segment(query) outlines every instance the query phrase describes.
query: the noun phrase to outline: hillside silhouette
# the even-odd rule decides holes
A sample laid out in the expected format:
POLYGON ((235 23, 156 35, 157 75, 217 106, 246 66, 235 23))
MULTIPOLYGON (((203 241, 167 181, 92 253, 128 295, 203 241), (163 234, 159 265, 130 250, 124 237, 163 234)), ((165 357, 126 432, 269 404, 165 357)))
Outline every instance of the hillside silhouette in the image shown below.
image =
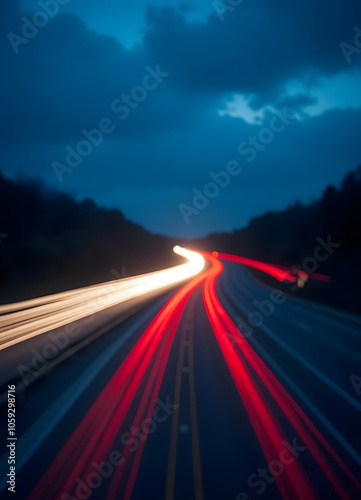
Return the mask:
POLYGON ((19 179, 15 181, 7 179, 0 174, 0 233, 8 236, 1 238, 0 253, 0 299, 2 303, 34 297, 152 271, 184 262, 172 252, 172 242, 167 238, 150 234, 141 227, 125 219, 120 211, 100 208, 91 200, 76 202, 71 196, 46 189, 40 181, 19 179))
MULTIPOLYGON (((126 220, 119 210, 99 208, 92 200, 77 202, 70 195, 47 189, 39 180, 9 180, 0 175, 0 301, 4 303, 43 295, 161 269, 183 261, 171 252, 174 244, 181 243, 189 247, 233 253, 282 265, 295 266, 331 275, 331 283, 310 282, 301 290, 297 290, 296 295, 360 313, 361 303, 359 289, 361 278, 360 262, 361 250, 361 167, 347 174, 339 189, 329 185, 321 198, 307 205, 297 202, 281 212, 269 212, 252 220, 246 228, 229 233, 213 234, 199 240, 175 240, 149 233, 140 226, 126 220), (317 269, 309 269, 320 239, 325 242, 330 241, 336 246, 325 261, 317 261, 317 269)), ((267 281, 267 277, 255 271, 256 276, 267 281)), ((274 286, 283 287, 273 281, 268 281, 274 286)), ((291 293, 287 285, 283 285, 284 290, 291 293)))
MULTIPOLYGON (((237 230, 232 233, 214 234, 193 243, 200 248, 210 248, 262 260, 281 265, 300 267, 302 269, 331 275, 331 283, 308 282, 304 289, 296 291, 299 296, 326 303, 336 307, 361 313, 361 296, 360 292, 361 276, 361 166, 356 170, 346 175, 340 187, 328 186, 320 199, 306 205, 297 202, 282 212, 268 212, 261 216, 253 219, 245 229, 237 230), (321 240, 326 243, 330 241, 334 247, 328 257, 322 261, 316 260, 314 254, 321 240), (313 269, 315 259, 318 267, 313 269)), ((260 279, 265 279, 263 273, 255 273, 260 279)), ((285 291, 290 292, 289 287, 284 286, 285 291)), ((326 251, 321 252, 323 259, 326 251)))

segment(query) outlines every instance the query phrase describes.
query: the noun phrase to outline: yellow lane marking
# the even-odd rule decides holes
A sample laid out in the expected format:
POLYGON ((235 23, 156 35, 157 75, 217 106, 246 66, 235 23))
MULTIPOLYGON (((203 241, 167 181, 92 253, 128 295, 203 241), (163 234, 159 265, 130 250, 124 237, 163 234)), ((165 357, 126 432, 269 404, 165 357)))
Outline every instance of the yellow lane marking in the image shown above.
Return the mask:
POLYGON ((179 424, 180 400, 182 377, 182 371, 185 347, 184 338, 186 334, 186 328, 183 328, 181 334, 180 345, 177 366, 175 386, 174 404, 178 406, 178 410, 174 411, 172 419, 171 435, 169 456, 167 473, 166 494, 166 500, 173 500, 174 496, 175 477, 176 467, 176 459, 177 447, 179 424))
POLYGON ((198 425, 196 403, 196 396, 194 376, 194 362, 193 339, 193 334, 194 330, 192 325, 190 332, 190 345, 188 351, 189 381, 190 412, 192 444, 194 478, 194 484, 195 500, 203 500, 203 491, 201 467, 198 425))

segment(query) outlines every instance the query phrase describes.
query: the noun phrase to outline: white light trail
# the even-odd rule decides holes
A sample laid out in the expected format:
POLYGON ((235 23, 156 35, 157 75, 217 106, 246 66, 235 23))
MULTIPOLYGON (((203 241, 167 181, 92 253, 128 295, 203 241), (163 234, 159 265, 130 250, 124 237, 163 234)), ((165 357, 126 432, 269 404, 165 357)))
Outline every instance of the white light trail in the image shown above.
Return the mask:
POLYGON ((175 245, 172 251, 186 258, 189 262, 170 268, 129 278, 117 280, 82 288, 11 304, 0 306, 0 350, 23 341, 106 309, 117 304, 125 302, 136 297, 145 296, 151 292, 160 291, 170 286, 175 285, 198 274, 204 267, 205 263, 203 257, 198 253, 175 245))

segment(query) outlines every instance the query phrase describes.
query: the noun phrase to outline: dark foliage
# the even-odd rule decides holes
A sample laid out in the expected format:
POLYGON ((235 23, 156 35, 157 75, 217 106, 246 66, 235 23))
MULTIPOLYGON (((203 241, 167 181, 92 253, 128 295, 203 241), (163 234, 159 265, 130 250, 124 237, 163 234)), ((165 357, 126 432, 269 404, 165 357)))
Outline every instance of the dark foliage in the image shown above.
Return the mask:
POLYGON ((97 207, 91 200, 76 202, 69 195, 46 190, 39 181, 25 181, 20 179, 16 182, 4 178, 0 173, 0 233, 9 235, 0 244, 0 299, 2 303, 23 299, 111 280, 124 275, 129 276, 148 272, 182 262, 172 251, 172 243, 169 239, 148 233, 141 227, 126 220, 118 210, 109 210, 97 207))
POLYGON ((246 228, 229 234, 214 234, 194 243, 198 247, 227 252, 267 261, 282 265, 300 266, 306 270, 312 270, 312 260, 315 250, 319 244, 317 238, 327 241, 328 236, 332 242, 341 244, 328 258, 321 262, 317 260, 316 272, 328 274, 333 278, 329 284, 309 282, 305 288, 296 292, 302 296, 324 302, 336 307, 361 312, 361 295, 360 291, 361 277, 361 166, 356 171, 348 174, 339 189, 329 185, 320 200, 306 206, 297 202, 282 212, 269 212, 252 220, 246 228))
MULTIPOLYGON (((0 175, 0 233, 9 235, 0 240, 0 299, 2 303, 23 299, 111 280, 124 275, 130 276, 174 265, 181 260, 172 253, 173 244, 180 242, 152 234, 125 219, 119 211, 100 208, 90 200, 78 202, 68 195, 48 190, 39 181, 9 180, 0 175)), ((360 258, 361 254, 361 167, 355 172, 348 173, 339 189, 329 185, 320 200, 305 206, 297 202, 282 212, 269 212, 252 220, 246 228, 232 233, 214 234, 197 241, 182 241, 185 246, 210 250, 218 250, 285 265, 307 266, 307 259, 314 256, 318 238, 341 244, 325 261, 318 262, 315 271, 331 275, 331 283, 309 282, 305 288, 297 291, 298 295, 357 312, 361 311, 359 284, 361 280, 360 258)), ((290 291, 285 284, 284 289, 290 291)))

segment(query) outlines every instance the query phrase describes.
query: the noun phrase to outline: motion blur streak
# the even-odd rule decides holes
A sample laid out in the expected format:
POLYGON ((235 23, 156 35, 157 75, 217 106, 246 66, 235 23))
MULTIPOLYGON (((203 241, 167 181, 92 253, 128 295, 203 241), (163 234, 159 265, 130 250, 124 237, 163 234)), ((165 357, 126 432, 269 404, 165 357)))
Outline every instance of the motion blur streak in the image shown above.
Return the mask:
MULTIPOLYGON (((132 426, 128 432, 129 437, 144 415, 148 417, 152 416, 172 344, 183 311, 192 293, 207 277, 211 273, 211 268, 194 278, 173 295, 147 328, 101 393, 85 415, 31 494, 29 499, 48 498, 69 494, 75 489, 80 480, 86 480, 94 471, 93 462, 101 463, 107 456, 111 449, 119 450, 121 444, 115 441, 133 403, 140 400, 132 426)), ((110 488, 110 498, 114 496, 122 479, 127 478, 124 498, 130 498, 145 443, 141 441, 134 455, 130 455, 131 450, 127 439, 122 452, 122 460, 115 473, 110 488), (125 469, 130 470, 129 474, 125 474, 125 469)), ((198 254, 182 249, 176 248, 177 253, 192 258, 192 273, 204 267, 204 259, 198 254)))
MULTIPOLYGON (((204 302, 209 319, 217 340, 252 424, 265 456, 268 462, 277 459, 284 448, 285 437, 273 414, 268 406, 244 361, 236 352, 231 341, 230 333, 225 324, 229 317, 217 298, 215 290, 215 281, 224 268, 220 262, 212 262, 213 273, 205 282, 203 290, 204 302)), ((282 480, 276 475, 276 483, 283 498, 290 498, 297 490, 300 494, 300 498, 306 498, 313 499, 317 498, 300 465, 295 460, 288 468, 282 480)), ((206 258, 213 259, 209 253, 206 258)))
POLYGON ((292 273, 296 275, 300 278, 303 279, 307 278, 306 279, 310 278, 321 281, 329 281, 331 280, 330 276, 318 273, 307 271, 302 270, 295 268, 291 268, 286 266, 276 265, 279 269, 285 270, 292 273))
MULTIPOLYGON (((181 305, 176 312, 169 331, 167 338, 164 339, 163 348, 159 353, 154 367, 155 369, 148 381, 146 390, 144 393, 131 428, 140 428, 140 424, 142 420, 147 419, 151 421, 162 381, 172 345, 178 326, 181 317, 189 297, 186 297, 181 305), (145 406, 148 402, 148 408, 145 406)), ((142 431, 140 438, 139 446, 136 451, 130 472, 126 474, 126 467, 116 469, 114 474, 112 483, 108 495, 110 500, 117 497, 117 491, 120 483, 125 475, 128 479, 124 495, 121 497, 125 500, 130 500, 139 467, 145 445, 146 437, 146 432, 142 431)), ((127 444, 123 450, 122 455, 127 464, 129 463, 129 456, 131 452, 131 447, 127 439, 127 444)))
MULTIPOLYGON (((280 456, 285 437, 282 433, 275 417, 266 402, 271 395, 302 440, 325 475, 341 498, 351 498, 339 478, 342 473, 347 476, 356 488, 361 491, 360 483, 309 419, 251 347, 223 308, 216 294, 216 279, 222 271, 223 265, 206 252, 202 254, 212 262, 212 272, 204 283, 203 292, 204 303, 212 327, 233 379, 244 404, 268 463, 280 456), (335 471, 327 460, 320 445, 327 451, 334 462, 339 466, 339 470, 335 471), (263 397, 260 389, 263 384, 267 398, 263 397)), ((295 461, 283 471, 287 478, 275 477, 276 483, 283 498, 301 498, 317 498, 315 493, 300 464, 295 461)), ((218 257, 223 258, 221 253, 218 257)))
MULTIPOLYGON (((118 454, 118 466, 105 478, 110 482, 105 486, 108 500, 119 497, 130 500, 134 487, 151 423, 173 343, 183 314, 190 298, 197 288, 203 284, 203 300, 207 315, 215 336, 267 462, 275 461, 287 451, 285 443, 292 441, 295 435, 302 441, 312 458, 314 466, 318 467, 339 497, 345 499, 352 498, 350 491, 361 490, 359 481, 243 336, 223 307, 216 293, 216 282, 223 269, 222 258, 257 268, 281 280, 296 281, 305 277, 293 274, 294 270, 281 268, 270 264, 225 254, 202 252, 192 252, 175 246, 175 251, 189 259, 187 273, 195 273, 204 268, 205 260, 209 261, 210 267, 187 283, 171 297, 147 327, 109 381, 99 394, 30 495, 30 500, 41 498, 73 498, 79 496, 79 485, 87 484, 99 471, 94 467, 107 461, 110 453, 115 450, 118 454), (148 422, 147 428, 143 423, 148 422)), ((293 459, 284 469, 282 477, 275 475, 274 480, 283 499, 316 499, 317 495, 301 460, 293 459)), ((162 273, 181 268, 182 276, 179 280, 185 279, 184 266, 160 272, 162 273)))
POLYGON ((285 269, 281 269, 277 266, 256 260, 224 253, 219 253, 218 255, 219 259, 227 260, 260 270, 276 278, 277 280, 282 281, 287 280, 293 282, 297 281, 296 277, 289 271, 285 269))
POLYGON ((187 263, 171 268, 126 279, 122 279, 79 289, 8 305, 0 306, 0 350, 51 330, 65 325, 136 297, 145 296, 155 291, 161 291, 170 286, 175 285, 198 274, 204 267, 204 260, 200 254, 175 246, 173 250, 179 255, 188 259, 187 263))
POLYGON ((276 265, 260 261, 230 254, 214 252, 216 253, 219 259, 227 260, 260 270, 266 273, 280 281, 284 281, 287 280, 291 282, 296 282, 298 277, 299 278, 304 281, 309 278, 324 281, 329 281, 330 277, 322 274, 302 271, 296 268, 292 268, 284 266, 276 265))

